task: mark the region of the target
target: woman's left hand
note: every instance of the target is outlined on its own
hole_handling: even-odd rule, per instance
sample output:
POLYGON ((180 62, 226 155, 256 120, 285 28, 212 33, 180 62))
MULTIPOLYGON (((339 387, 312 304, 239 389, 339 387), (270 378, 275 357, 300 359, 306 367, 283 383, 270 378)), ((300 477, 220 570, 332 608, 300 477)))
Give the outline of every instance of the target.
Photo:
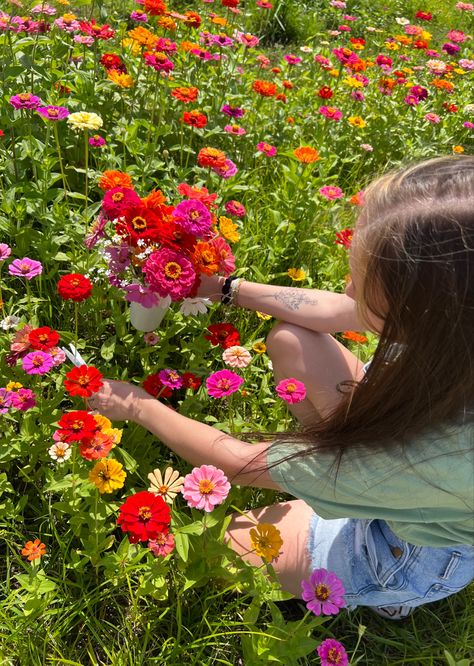
POLYGON ((149 394, 141 388, 133 385, 127 382, 112 380, 104 380, 102 388, 88 399, 87 403, 89 408, 108 418, 112 421, 120 421, 129 420, 136 421, 139 415, 142 400, 150 398, 149 394))

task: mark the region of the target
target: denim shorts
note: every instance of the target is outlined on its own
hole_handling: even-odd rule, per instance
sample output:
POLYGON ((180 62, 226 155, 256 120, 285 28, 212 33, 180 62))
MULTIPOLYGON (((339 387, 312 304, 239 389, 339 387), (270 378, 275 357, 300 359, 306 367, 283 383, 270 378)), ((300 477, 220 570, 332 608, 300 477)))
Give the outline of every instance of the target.
POLYGON ((359 606, 371 606, 376 607, 405 605, 413 607, 444 598, 459 591, 468 585, 474 578, 474 546, 460 545, 440 547, 414 546, 397 537, 383 520, 347 519, 325 520, 313 513, 309 532, 308 547, 312 569, 324 568, 334 572, 342 581, 346 590, 345 599, 349 609, 359 606))

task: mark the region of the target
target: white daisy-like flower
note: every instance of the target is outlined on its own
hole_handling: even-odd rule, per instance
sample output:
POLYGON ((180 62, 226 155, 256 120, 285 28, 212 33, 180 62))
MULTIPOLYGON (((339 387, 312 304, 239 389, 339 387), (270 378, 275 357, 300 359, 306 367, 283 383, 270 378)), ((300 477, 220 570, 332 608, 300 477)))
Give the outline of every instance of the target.
POLYGON ((407 25, 411 22, 409 20, 403 17, 398 17, 394 20, 401 26, 407 25))
POLYGON ((14 315, 9 315, 0 321, 0 326, 3 330, 7 331, 17 327, 20 321, 20 318, 14 315))
POLYGON ((210 299, 204 298, 185 298, 181 304, 179 311, 185 316, 203 314, 207 313, 207 310, 211 303, 210 299))
POLYGON ((310 53, 314 50, 312 48, 306 45, 304 45, 300 47, 300 51, 304 52, 305 53, 310 53))
POLYGON ((173 501, 178 493, 181 492, 184 482, 184 477, 180 476, 179 472, 168 466, 165 470, 163 476, 159 469, 156 469, 147 475, 150 482, 150 486, 147 491, 161 496, 165 502, 172 504, 173 501))
POLYGON ((69 459, 72 453, 72 448, 70 444, 66 442, 62 441, 57 441, 49 448, 48 452, 51 458, 58 463, 62 463, 69 459))

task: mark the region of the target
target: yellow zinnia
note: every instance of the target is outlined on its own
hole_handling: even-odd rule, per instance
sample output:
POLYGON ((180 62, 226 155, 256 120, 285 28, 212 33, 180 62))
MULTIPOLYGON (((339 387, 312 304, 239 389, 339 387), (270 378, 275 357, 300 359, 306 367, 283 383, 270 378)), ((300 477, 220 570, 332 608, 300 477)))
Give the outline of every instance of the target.
POLYGON ((219 230, 223 237, 232 242, 238 242, 240 239, 240 235, 237 230, 238 226, 229 218, 225 216, 219 216, 219 230))
POLYGON ((110 69, 107 75, 109 80, 116 84, 120 87, 125 88, 129 88, 133 87, 134 83, 133 79, 130 75, 120 72, 115 69, 110 69))
POLYGON ((95 484, 101 494, 106 493, 111 493, 115 490, 123 487, 127 473, 123 469, 123 465, 113 459, 102 459, 98 461, 90 472, 88 477, 91 482, 95 484))
POLYGON ((266 352, 266 347, 265 343, 261 342, 255 342, 252 346, 253 351, 254 351, 259 354, 262 354, 266 352))
POLYGON ((268 562, 272 561, 279 556, 281 547, 283 543, 279 530, 270 524, 264 523, 259 523, 256 527, 250 529, 250 538, 252 546, 256 554, 268 562))
POLYGON ((295 282, 302 281, 306 279, 306 273, 303 269, 299 268, 290 268, 287 272, 288 276, 295 282))
POLYGON ((348 118, 348 122, 352 125, 356 127, 362 128, 366 126, 366 122, 360 117, 358 116, 351 116, 348 118))

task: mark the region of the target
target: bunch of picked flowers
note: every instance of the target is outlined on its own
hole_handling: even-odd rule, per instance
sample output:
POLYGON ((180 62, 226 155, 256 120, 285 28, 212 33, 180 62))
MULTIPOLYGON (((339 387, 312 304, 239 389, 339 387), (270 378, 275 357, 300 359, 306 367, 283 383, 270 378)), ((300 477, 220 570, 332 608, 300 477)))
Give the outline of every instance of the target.
POLYGON ((201 275, 230 275, 236 266, 231 248, 220 234, 216 224, 217 219, 212 210, 217 195, 209 193, 207 189, 181 184, 177 190, 184 198, 178 204, 169 204, 161 191, 155 190, 143 199, 138 195, 125 174, 120 174, 125 178, 102 178, 101 183, 106 190, 103 198, 101 213, 85 243, 90 249, 99 242, 108 264, 107 275, 111 284, 123 290, 126 300, 140 304, 146 308, 195 298, 201 275))

